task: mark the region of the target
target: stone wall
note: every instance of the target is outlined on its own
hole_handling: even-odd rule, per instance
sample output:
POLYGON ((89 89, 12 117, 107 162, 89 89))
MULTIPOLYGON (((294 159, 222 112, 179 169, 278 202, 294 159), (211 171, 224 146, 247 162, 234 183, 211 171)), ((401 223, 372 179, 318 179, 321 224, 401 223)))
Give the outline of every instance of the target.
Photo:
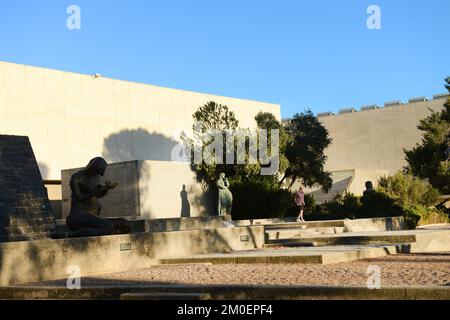
POLYGON ((104 273, 121 272, 146 268, 159 263, 159 259, 187 257, 191 255, 211 253, 222 253, 242 250, 261 249, 264 244, 264 226, 249 226, 236 228, 224 228, 154 233, 141 233, 135 234, 53 240, 32 241, 0 244, 0 286, 4 286, 49 280, 63 279, 69 277, 68 266, 76 266, 80 268, 82 277, 93 276, 104 273))
POLYGON ((0 135, 0 242, 42 239, 48 237, 50 231, 54 229, 55 224, 47 194, 47 190, 44 186, 34 154, 28 137, 10 136, 0 135))

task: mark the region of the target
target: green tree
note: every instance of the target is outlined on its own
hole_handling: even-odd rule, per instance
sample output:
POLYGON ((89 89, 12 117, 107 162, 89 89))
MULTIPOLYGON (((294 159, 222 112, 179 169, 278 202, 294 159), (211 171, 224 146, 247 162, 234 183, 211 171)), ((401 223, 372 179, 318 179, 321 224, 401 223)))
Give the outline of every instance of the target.
POLYGON ((331 141, 327 130, 313 114, 309 109, 306 112, 295 115, 290 121, 286 128, 288 135, 292 139, 286 148, 286 157, 289 163, 281 183, 287 178, 291 178, 290 189, 296 180, 300 179, 302 184, 307 187, 320 186, 326 192, 331 188, 332 180, 329 172, 325 171, 324 166, 327 158, 324 153, 325 149, 330 145, 331 141))
MULTIPOLYGON (((428 117, 420 121, 418 129, 422 131, 423 135, 421 143, 416 145, 412 150, 405 150, 406 160, 408 164, 406 171, 411 173, 415 176, 424 179, 428 179, 430 183, 442 193, 446 194, 450 194, 450 165, 447 157, 446 152, 450 146, 450 97, 444 105, 442 112, 434 112, 428 117)), ((450 76, 446 80, 446 88, 450 93, 450 76)))
POLYGON ((211 130, 219 131, 223 144, 223 156, 233 152, 236 160, 236 146, 234 143, 231 149, 225 143, 228 131, 238 130, 239 122, 234 113, 227 106, 211 101, 198 108, 199 109, 193 114, 194 126, 193 124, 194 136, 192 137, 182 134, 181 138, 185 144, 186 150, 191 152, 191 169, 195 172, 197 181, 201 182, 206 190, 210 187, 214 186, 221 172, 225 172, 231 183, 248 179, 259 174, 260 165, 256 164, 249 165, 247 161, 245 164, 228 164, 222 159, 222 163, 217 162, 210 164, 206 163, 204 160, 199 163, 194 162, 194 153, 202 154, 204 148, 215 142, 215 138, 207 135, 206 133, 211 130))
POLYGON ((194 122, 201 123, 205 130, 213 129, 217 130, 224 131, 228 129, 235 129, 239 126, 239 122, 235 116, 234 112, 229 110, 227 106, 219 104, 213 101, 211 101, 198 108, 198 109, 193 115, 194 122))
MULTIPOLYGON (((270 132, 271 129, 279 130, 279 148, 278 152, 280 157, 279 172, 285 172, 289 165, 289 161, 286 156, 286 150, 291 140, 285 128, 276 118, 272 113, 266 112, 259 112, 255 118, 257 125, 259 129, 265 129, 269 131, 269 136, 268 145, 271 146, 270 139, 271 139, 270 132)), ((269 152, 273 152, 270 149, 269 152)))

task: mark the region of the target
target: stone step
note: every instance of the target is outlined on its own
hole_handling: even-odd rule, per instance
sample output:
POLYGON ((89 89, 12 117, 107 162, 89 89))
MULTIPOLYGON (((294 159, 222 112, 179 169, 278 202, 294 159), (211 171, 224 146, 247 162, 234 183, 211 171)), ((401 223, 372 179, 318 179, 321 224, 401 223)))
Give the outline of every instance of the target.
POLYGON ((268 248, 273 247, 287 247, 310 246, 348 245, 358 245, 381 244, 408 244, 416 242, 416 235, 349 235, 345 234, 339 234, 327 236, 316 236, 291 239, 282 239, 268 240, 264 247, 268 248))
POLYGON ((120 294, 120 300, 211 300, 211 295, 207 293, 182 293, 176 292, 178 293, 168 292, 131 292, 127 293, 120 294))
POLYGON ((280 229, 304 229, 315 228, 338 227, 344 227, 344 220, 330 220, 328 221, 308 221, 304 223, 293 222, 289 223, 277 224, 271 224, 265 225, 265 230, 280 229))
POLYGON ((311 236, 329 235, 336 234, 344 232, 344 227, 324 227, 320 228, 295 229, 274 229, 266 231, 266 240, 271 240, 301 238, 311 236))
POLYGON ((258 264, 262 263, 267 264, 289 264, 293 263, 298 264, 326 264, 352 261, 369 258, 380 257, 400 252, 402 246, 392 245, 350 246, 337 246, 317 248, 281 248, 261 250, 256 250, 228 253, 203 254, 180 258, 175 258, 161 259, 160 264, 206 263, 219 264, 258 264))

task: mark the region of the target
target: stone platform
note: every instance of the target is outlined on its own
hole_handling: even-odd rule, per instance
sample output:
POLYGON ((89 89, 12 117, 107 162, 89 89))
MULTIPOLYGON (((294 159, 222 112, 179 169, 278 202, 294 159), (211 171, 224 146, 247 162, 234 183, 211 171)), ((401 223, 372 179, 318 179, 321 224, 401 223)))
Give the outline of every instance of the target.
POLYGON ((304 248, 287 248, 240 251, 229 253, 220 253, 193 255, 189 257, 181 258, 160 259, 159 264, 176 264, 199 263, 227 264, 272 263, 270 264, 280 263, 285 264, 289 263, 320 264, 327 264, 354 261, 362 259, 383 257, 391 254, 395 254, 401 250, 401 246, 389 245, 379 245, 359 246, 356 245, 352 246, 329 246, 317 248, 313 247, 304 248))
POLYGON ((308 263, 325 265, 362 259, 382 257, 399 253, 450 252, 450 227, 435 226, 434 228, 417 230, 398 230, 403 227, 401 219, 372 219, 306 222, 306 224, 270 219, 262 221, 236 222, 237 227, 228 222, 226 227, 213 228, 218 225, 224 225, 224 221, 217 218, 211 219, 156 221, 152 232, 89 238, 34 241, 0 244, 0 285, 12 285, 67 278, 67 266, 76 265, 81 268, 83 277, 109 273, 124 272, 147 268, 160 264, 206 263, 217 264, 304 264, 308 263), (367 228, 367 232, 353 231, 367 228), (185 228, 196 229, 180 231, 185 228))
POLYGON ((149 267, 158 263, 159 259, 175 257, 182 257, 194 254, 238 251, 262 248, 264 241, 264 230, 262 226, 249 226, 247 227, 206 229, 168 232, 142 233, 96 237, 0 243, 0 286, 28 283, 39 281, 62 279, 68 276, 68 267, 74 265, 79 267, 83 276, 87 276, 113 272, 130 271, 149 267))
MULTIPOLYGON (((419 253, 442 252, 450 251, 450 228, 442 227, 433 229, 365 232, 345 232, 317 235, 288 238, 289 233, 285 234, 283 239, 270 240, 270 232, 266 231, 266 241, 262 250, 238 251, 224 254, 220 253, 195 255, 189 257, 165 259, 161 260, 161 264, 202 263, 212 263, 217 264, 232 263, 236 264, 243 263, 315 263, 324 264, 344 262, 379 257, 399 253, 419 253)), ((293 230, 284 228, 283 231, 298 235, 294 232, 304 232, 308 229, 293 230)))

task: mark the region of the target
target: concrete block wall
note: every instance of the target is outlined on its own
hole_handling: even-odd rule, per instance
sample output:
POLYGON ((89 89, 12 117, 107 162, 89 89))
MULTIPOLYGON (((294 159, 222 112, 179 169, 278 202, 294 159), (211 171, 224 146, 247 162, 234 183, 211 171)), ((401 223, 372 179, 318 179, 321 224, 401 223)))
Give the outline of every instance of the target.
POLYGON ((406 165, 403 149, 410 149, 421 141, 422 134, 417 128, 419 121, 427 117, 433 111, 441 111, 449 95, 435 95, 431 101, 424 98, 416 99, 410 99, 410 103, 402 104, 401 102, 389 103, 383 108, 366 108, 359 112, 334 114, 330 112, 320 114, 319 119, 328 130, 333 141, 331 145, 326 151, 328 158, 326 165, 327 170, 332 171, 354 169, 387 170, 391 175, 400 170, 406 165))

